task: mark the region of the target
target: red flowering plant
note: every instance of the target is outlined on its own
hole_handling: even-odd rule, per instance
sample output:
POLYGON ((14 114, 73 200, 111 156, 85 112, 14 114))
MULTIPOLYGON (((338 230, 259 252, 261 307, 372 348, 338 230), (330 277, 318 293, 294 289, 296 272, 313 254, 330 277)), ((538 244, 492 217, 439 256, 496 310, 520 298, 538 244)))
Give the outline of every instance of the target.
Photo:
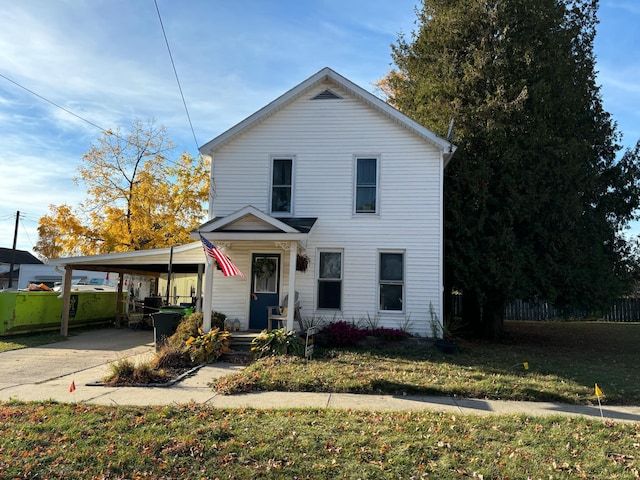
POLYGON ((407 332, 398 328, 379 327, 374 329, 367 331, 367 335, 378 337, 388 340, 401 340, 406 338, 411 335, 407 332))
POLYGON ((345 321, 331 322, 320 331, 327 336, 328 343, 333 346, 354 346, 363 338, 368 334, 366 330, 361 329, 354 325, 345 321))

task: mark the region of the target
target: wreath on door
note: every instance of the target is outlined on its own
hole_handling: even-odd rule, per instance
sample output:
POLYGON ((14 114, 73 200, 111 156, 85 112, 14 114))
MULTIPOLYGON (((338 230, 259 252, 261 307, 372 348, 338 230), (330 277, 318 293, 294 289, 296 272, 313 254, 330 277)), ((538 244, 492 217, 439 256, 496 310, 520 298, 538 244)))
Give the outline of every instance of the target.
POLYGON ((261 279, 266 279, 271 277, 275 272, 276 267, 274 262, 268 258, 259 258, 255 260, 253 267, 256 276, 261 279))

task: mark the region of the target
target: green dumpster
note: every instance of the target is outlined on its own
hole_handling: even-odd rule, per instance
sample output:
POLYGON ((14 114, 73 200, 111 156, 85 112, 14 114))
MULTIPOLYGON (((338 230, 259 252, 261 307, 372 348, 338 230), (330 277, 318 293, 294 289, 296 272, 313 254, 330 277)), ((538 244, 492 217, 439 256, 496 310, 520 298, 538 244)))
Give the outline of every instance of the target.
POLYGON ((187 316, 193 313, 194 307, 190 306, 187 307, 178 305, 171 305, 160 307, 159 311, 162 313, 178 313, 182 316, 187 316))

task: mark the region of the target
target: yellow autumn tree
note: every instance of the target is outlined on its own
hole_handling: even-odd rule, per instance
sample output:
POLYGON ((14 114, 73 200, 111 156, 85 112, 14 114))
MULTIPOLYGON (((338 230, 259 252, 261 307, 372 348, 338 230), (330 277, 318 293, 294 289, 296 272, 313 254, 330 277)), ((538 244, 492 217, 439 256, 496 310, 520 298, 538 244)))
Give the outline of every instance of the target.
POLYGON ((155 125, 153 121, 145 123, 134 121, 128 134, 106 131, 83 157, 83 163, 78 169, 79 174, 75 181, 87 186, 87 198, 75 209, 67 205, 50 205, 50 213, 39 220, 39 239, 35 249, 41 257, 50 258, 72 255, 87 255, 166 247, 190 242, 189 232, 202 222, 206 213, 205 204, 209 194, 209 164, 205 157, 194 158, 184 152, 175 160, 169 159, 174 147, 168 138, 165 127, 155 125))

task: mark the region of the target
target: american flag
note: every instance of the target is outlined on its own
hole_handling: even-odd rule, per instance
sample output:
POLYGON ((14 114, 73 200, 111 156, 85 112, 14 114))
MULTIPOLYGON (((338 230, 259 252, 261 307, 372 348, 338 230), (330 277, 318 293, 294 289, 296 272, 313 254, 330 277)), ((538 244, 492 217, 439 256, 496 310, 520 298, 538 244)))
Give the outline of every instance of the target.
POLYGON ((224 276, 234 276, 238 275, 244 278, 244 275, 231 261, 227 256, 220 252, 218 248, 201 235, 200 238, 206 255, 214 259, 219 267, 220 267, 224 276))

